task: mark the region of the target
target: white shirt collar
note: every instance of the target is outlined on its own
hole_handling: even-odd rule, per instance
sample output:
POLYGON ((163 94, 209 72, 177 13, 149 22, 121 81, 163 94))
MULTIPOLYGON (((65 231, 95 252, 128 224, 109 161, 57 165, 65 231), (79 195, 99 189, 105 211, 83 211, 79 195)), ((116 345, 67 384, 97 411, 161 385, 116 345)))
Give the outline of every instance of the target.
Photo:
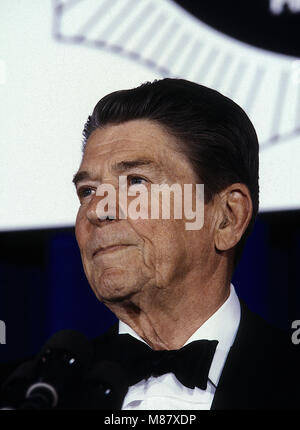
MULTIPOLYGON (((216 350, 209 373, 209 380, 217 387, 227 356, 229 351, 234 341, 239 325, 241 312, 240 303, 235 291, 234 287, 231 283, 230 290, 230 295, 220 308, 198 329, 193 334, 186 342, 185 345, 193 341, 203 339, 214 340, 218 340, 218 344, 216 350)), ((119 321, 119 334, 129 334, 141 341, 146 343, 132 328, 122 321, 119 321)))

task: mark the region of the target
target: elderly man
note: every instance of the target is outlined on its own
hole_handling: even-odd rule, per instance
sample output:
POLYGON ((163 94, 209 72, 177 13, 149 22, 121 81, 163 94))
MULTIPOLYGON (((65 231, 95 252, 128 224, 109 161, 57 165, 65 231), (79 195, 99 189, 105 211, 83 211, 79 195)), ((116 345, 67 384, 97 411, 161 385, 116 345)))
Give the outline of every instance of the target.
POLYGON ((258 211, 258 143, 255 131, 245 112, 234 102, 213 90, 182 79, 162 79, 133 89, 114 92, 99 101, 84 128, 83 159, 74 180, 80 204, 76 222, 76 235, 86 276, 95 294, 119 319, 119 324, 93 342, 98 358, 119 362, 128 380, 128 391, 122 402, 121 409, 236 409, 293 408, 296 404, 290 351, 291 342, 247 309, 237 296, 231 278, 258 211), (204 184, 203 214, 204 221, 199 229, 186 229, 187 215, 151 218, 151 186, 155 184, 178 184, 183 191, 186 184, 204 184), (99 190, 103 184, 108 184, 116 190, 120 189, 120 177, 124 178, 129 191, 142 184, 150 203, 147 213, 140 217, 123 216, 135 195, 129 192, 125 199, 116 199, 115 211, 98 206, 105 197, 99 190))

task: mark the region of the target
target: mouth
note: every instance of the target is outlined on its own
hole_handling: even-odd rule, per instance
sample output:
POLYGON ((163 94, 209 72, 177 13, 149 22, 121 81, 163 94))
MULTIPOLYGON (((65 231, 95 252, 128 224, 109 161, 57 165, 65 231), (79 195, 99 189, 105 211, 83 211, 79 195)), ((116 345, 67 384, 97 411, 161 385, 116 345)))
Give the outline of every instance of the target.
POLYGON ((114 245, 110 246, 97 249, 93 254, 93 258, 94 257, 97 255, 102 255, 108 253, 113 252, 124 249, 126 247, 131 246, 129 245, 114 245))

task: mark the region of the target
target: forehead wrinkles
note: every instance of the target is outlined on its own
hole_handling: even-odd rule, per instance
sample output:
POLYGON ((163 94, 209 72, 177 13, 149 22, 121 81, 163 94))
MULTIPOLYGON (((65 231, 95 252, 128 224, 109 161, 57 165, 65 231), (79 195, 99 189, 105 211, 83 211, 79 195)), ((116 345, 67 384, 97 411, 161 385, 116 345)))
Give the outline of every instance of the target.
MULTIPOLYGON (((84 155, 81 166, 81 169, 90 166, 106 167, 110 170, 117 171, 118 164, 129 162, 128 171, 130 168, 130 162, 139 161, 140 165, 137 164, 137 168, 141 169, 152 170, 154 169, 162 171, 166 167, 163 161, 166 159, 166 156, 161 157, 161 154, 167 153, 164 147, 160 151, 151 146, 142 144, 138 141, 135 141, 136 145, 131 146, 129 141, 121 139, 112 141, 113 145, 99 147, 98 145, 91 149, 84 155)), ((121 166, 121 171, 123 166, 121 166)))
POLYGON ((94 130, 88 140, 87 144, 92 143, 97 144, 104 149, 107 144, 110 148, 115 145, 132 142, 134 148, 152 145, 155 147, 159 146, 160 148, 165 147, 175 150, 177 145, 171 141, 176 140, 159 125, 148 120, 133 120, 119 124, 109 124, 101 128, 94 130))
POLYGON ((99 135, 98 139, 94 139, 87 142, 86 148, 83 156, 81 168, 82 167, 87 164, 92 164, 101 162, 101 164, 112 165, 119 161, 141 159, 145 158, 152 160, 162 171, 165 166, 166 168, 166 163, 170 158, 175 149, 170 143, 162 139, 155 138, 151 136, 144 136, 144 139, 132 137, 125 138, 123 137, 102 140, 99 135))
MULTIPOLYGON (((157 145, 154 141, 148 142, 137 139, 127 138, 120 138, 107 141, 98 141, 88 142, 86 150, 84 155, 96 157, 110 157, 116 153, 117 154, 121 152, 133 154, 133 153, 140 154, 147 152, 149 155, 157 152, 157 145)), ((164 151, 167 145, 160 145, 160 149, 164 151)))

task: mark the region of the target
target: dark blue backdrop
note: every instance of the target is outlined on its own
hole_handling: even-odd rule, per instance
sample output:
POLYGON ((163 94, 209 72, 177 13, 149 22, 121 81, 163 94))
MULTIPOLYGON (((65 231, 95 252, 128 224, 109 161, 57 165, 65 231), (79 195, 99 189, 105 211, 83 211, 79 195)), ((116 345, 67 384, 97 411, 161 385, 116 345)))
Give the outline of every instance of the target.
MULTIPOLYGON (((74 229, 64 229, 38 230, 30 231, 8 232, 0 234, 0 319, 6 323, 6 345, 0 345, 0 362, 27 357, 37 352, 45 341, 55 332, 61 329, 70 328, 81 331, 89 337, 94 337, 100 334, 116 321, 114 315, 97 300, 90 288, 83 272, 80 256, 74 234, 74 229)), ((300 261, 300 211, 288 211, 288 212, 260 214, 257 220, 254 231, 248 241, 242 258, 234 276, 234 284, 238 293, 246 302, 250 308, 275 325, 291 330, 291 322, 296 319, 300 319, 300 277, 298 265, 300 261)))

